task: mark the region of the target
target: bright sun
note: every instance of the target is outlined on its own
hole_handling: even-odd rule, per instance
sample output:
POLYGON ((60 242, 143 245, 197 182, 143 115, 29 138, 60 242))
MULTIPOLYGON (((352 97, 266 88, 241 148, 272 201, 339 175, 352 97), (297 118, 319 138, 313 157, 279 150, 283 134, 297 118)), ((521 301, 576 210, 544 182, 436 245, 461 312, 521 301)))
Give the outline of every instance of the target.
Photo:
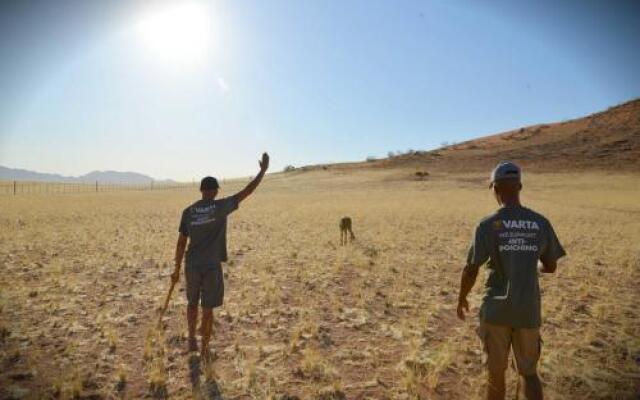
POLYGON ((154 54, 165 61, 178 64, 193 64, 203 59, 209 50, 211 33, 210 18, 206 8, 202 4, 191 2, 178 2, 153 11, 140 20, 137 27, 140 35, 146 48, 154 54))

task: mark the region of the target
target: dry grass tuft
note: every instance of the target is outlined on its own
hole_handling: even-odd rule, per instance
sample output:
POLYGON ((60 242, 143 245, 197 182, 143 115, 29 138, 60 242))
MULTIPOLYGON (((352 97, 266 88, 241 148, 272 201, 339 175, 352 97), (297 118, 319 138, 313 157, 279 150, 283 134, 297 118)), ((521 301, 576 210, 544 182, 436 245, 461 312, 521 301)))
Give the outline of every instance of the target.
MULTIPOLYGON (((406 170, 350 172, 334 169, 271 176, 229 221, 229 262, 225 267, 226 304, 216 312, 212 347, 219 359, 213 364, 199 364, 197 355, 186 353, 184 277, 178 284, 160 329, 156 329, 157 313, 168 287, 178 219, 183 208, 198 197, 197 192, 134 192, 0 198, 0 373, 0 399, 10 395, 5 388, 26 389, 31 398, 122 397, 221 398, 381 398, 476 399, 483 393, 485 382, 481 346, 475 332, 484 271, 469 299, 473 310, 465 323, 455 318, 459 277, 474 225, 496 207, 483 175, 446 175, 430 169, 428 179, 414 180, 418 166, 406 170), (340 247, 337 222, 342 215, 352 216, 357 241, 340 247)), ((569 255, 560 263, 557 275, 541 277, 544 345, 539 368, 548 399, 634 399, 640 386, 640 316, 636 283, 640 278, 639 181, 637 175, 591 174, 526 174, 522 201, 549 217, 569 255)), ((223 196, 233 193, 243 182, 225 183, 223 196)), ((509 397, 514 395, 516 375, 508 370, 509 397)))

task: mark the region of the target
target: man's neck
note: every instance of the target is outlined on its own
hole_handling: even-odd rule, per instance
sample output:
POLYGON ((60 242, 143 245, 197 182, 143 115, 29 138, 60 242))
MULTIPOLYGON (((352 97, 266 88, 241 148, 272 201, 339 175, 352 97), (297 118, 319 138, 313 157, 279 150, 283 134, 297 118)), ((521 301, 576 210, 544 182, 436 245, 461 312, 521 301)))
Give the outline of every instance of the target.
POLYGON ((519 198, 516 198, 512 199, 502 200, 502 206, 506 208, 521 207, 521 204, 519 198))

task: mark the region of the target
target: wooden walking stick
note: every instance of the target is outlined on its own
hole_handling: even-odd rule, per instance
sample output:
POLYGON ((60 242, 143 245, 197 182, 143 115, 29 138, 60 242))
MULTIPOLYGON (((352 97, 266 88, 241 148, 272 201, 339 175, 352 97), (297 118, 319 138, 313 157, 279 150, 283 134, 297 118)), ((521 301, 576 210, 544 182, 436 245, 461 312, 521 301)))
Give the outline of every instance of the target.
POLYGON ((172 282, 166 297, 163 308, 161 310, 158 320, 158 327, 160 327, 162 318, 167 310, 170 299, 176 283, 178 283, 176 281, 172 281, 172 282))

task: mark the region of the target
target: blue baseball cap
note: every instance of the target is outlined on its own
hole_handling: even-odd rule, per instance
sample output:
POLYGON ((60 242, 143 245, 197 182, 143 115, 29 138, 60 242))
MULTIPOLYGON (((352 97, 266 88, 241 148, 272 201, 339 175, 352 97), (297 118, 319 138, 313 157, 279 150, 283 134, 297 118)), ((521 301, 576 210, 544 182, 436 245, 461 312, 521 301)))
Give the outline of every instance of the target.
POLYGON ((515 179, 520 181, 521 177, 521 170, 519 166, 512 162, 505 161, 499 163, 493 170, 491 174, 490 181, 490 187, 494 186, 494 183, 501 180, 510 179, 515 179))

